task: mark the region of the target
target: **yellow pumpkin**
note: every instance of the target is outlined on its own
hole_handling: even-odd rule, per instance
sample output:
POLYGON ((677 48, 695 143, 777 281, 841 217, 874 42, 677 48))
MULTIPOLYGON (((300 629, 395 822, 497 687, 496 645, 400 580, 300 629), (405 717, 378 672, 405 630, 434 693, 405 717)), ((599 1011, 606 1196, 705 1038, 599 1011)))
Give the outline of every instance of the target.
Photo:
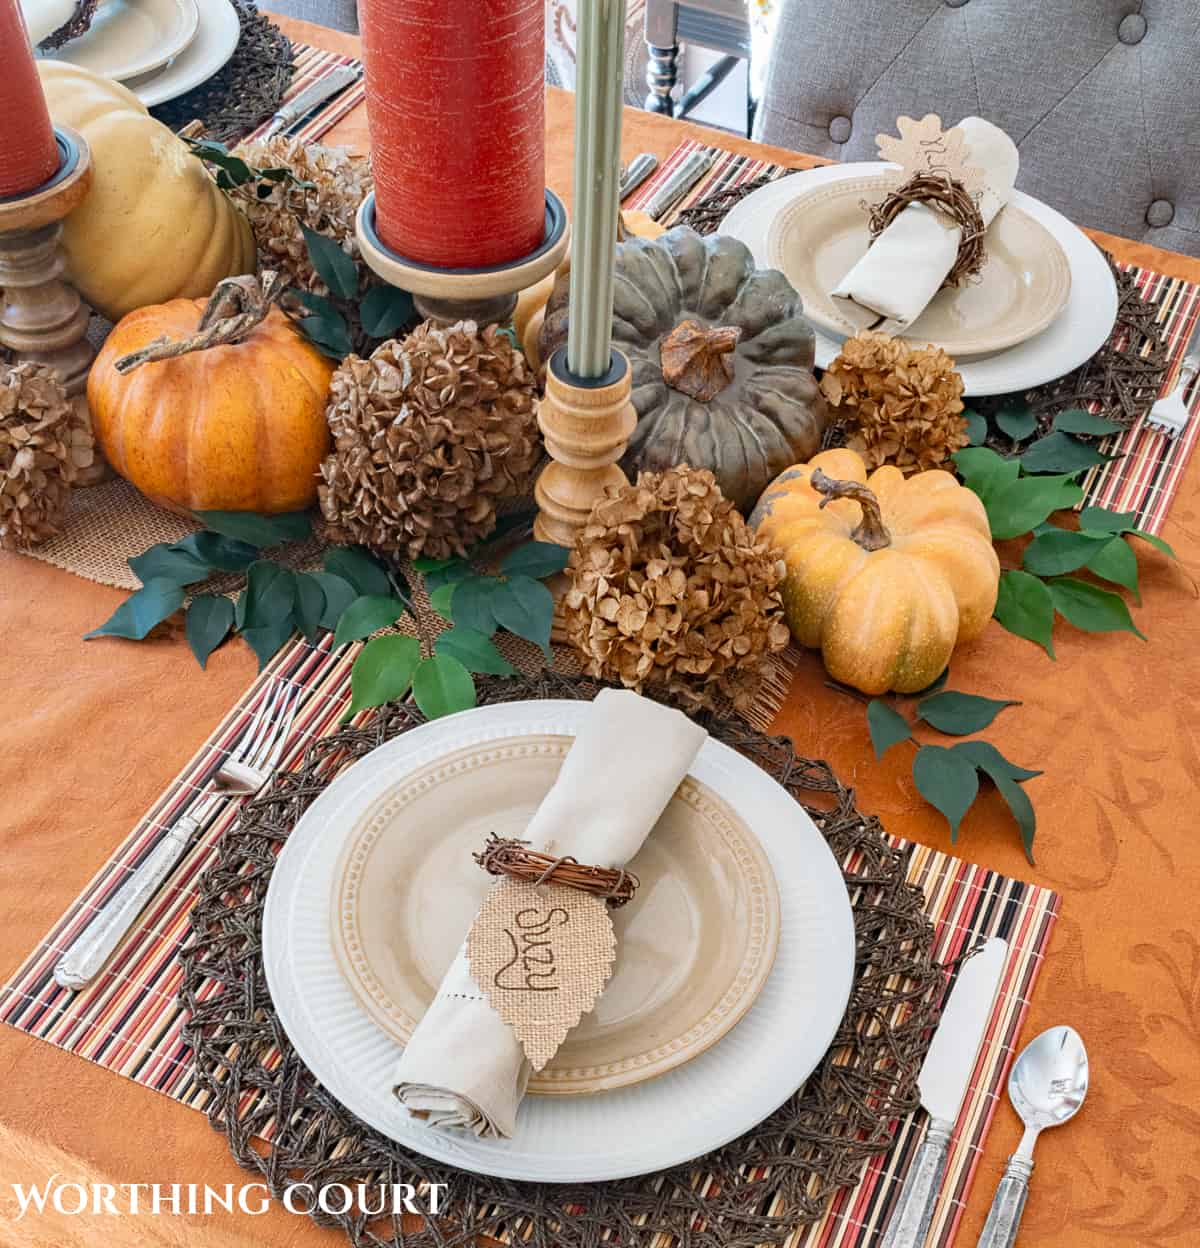
MULTIPOLYGON (((175 511, 232 510, 274 513, 303 509, 316 501, 319 466, 331 442, 324 413, 334 364, 296 331, 287 317, 274 306, 244 336, 170 359, 151 359, 122 374, 116 363, 163 337, 174 342, 195 336, 207 307, 205 300, 176 300, 130 313, 112 331, 92 367, 88 383, 88 399, 96 439, 112 467, 154 501, 175 511)), ((216 315, 210 319, 227 326, 232 323, 216 315)), ((238 287, 238 278, 223 285, 238 287)))
MULTIPOLYGON (((559 276, 570 271, 569 253, 555 271, 520 293, 513 315, 514 331, 529 363, 535 370, 541 367, 539 340, 547 304, 559 276)), ((635 210, 621 213, 621 219, 624 234, 653 239, 665 233, 665 228, 644 212, 635 210)))
POLYGON ((823 451, 808 463, 785 471, 764 492, 750 521, 783 555, 787 570, 782 592, 788 624, 799 643, 821 651, 825 666, 833 678, 874 696, 889 690, 911 694, 928 686, 943 672, 956 645, 980 635, 996 605, 1000 570, 983 504, 948 472, 936 470, 905 477, 896 467, 885 466, 868 475, 862 458, 849 449, 823 451))
POLYGON ((53 120, 81 132, 91 148, 95 179, 87 198, 65 221, 63 239, 69 277, 86 300, 105 317, 115 322, 133 309, 179 297, 206 297, 222 278, 256 271, 255 241, 248 221, 216 185, 182 140, 150 115, 135 95, 123 86, 80 67, 53 60, 41 60, 37 64, 53 120))

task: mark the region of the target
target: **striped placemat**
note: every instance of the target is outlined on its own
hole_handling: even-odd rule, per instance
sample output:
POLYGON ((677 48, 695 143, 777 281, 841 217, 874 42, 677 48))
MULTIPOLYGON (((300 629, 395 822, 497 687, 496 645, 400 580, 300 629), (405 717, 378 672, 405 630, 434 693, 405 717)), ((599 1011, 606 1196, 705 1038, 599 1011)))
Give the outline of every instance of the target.
MULTIPOLYGON (((184 1015, 176 996, 182 978, 178 956, 200 875, 215 858, 216 843, 235 817, 229 810, 210 822, 97 980, 81 993, 58 988, 51 976, 54 961, 151 850, 174 820, 197 801, 205 779, 233 746, 277 679, 300 687, 299 711, 281 765, 295 766, 312 740, 335 729, 350 697, 350 671, 358 645, 334 650, 328 633, 315 646, 298 639, 279 654, 0 991, 1 1021, 200 1110, 207 1098, 192 1076, 190 1052, 181 1039, 184 1015)), ((951 1244, 1013 1053, 1060 903, 1056 894, 917 845, 910 845, 909 878, 922 887, 936 931, 935 957, 948 964, 981 939, 998 933, 1011 943, 1003 987, 968 1092, 936 1217, 934 1244, 951 1244)), ((821 1223, 797 1231, 792 1245, 868 1248, 890 1211, 925 1126, 923 1114, 901 1123, 891 1152, 868 1165, 859 1185, 838 1195, 821 1223)))
MULTIPOLYGON (((285 132, 288 136, 306 141, 315 141, 364 101, 365 92, 361 74, 361 61, 298 42, 293 44, 293 77, 282 103, 287 104, 310 85, 324 78, 337 67, 350 66, 360 71, 359 79, 289 127, 285 132)), ((259 138, 269 121, 246 136, 247 141, 259 138)))
MULTIPOLYGON (((1200 433, 1200 385, 1194 389, 1190 406, 1193 416, 1184 433, 1174 440, 1145 428, 1143 421, 1102 444, 1105 451, 1120 457, 1088 473, 1083 480, 1085 496, 1078 507, 1099 506, 1136 515, 1136 526, 1152 533, 1159 533, 1200 433)), ((1167 340, 1171 364, 1164 385, 1164 394, 1171 388, 1192 330, 1200 314, 1200 285, 1132 265, 1121 265, 1132 276, 1144 298, 1158 307, 1158 322, 1167 340)), ((763 177, 776 179, 795 171, 791 168, 718 149, 717 160, 707 174, 663 219, 663 225, 674 224, 682 210, 715 193, 763 177)), ((693 139, 681 144, 646 183, 627 202, 627 208, 642 208, 656 189, 688 153, 707 146, 693 139)))

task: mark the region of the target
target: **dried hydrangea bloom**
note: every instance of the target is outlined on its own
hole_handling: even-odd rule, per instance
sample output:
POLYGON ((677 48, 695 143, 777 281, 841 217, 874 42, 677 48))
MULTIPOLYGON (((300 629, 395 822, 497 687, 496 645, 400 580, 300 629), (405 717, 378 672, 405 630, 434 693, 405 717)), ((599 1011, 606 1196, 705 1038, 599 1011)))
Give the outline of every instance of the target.
POLYGON ((570 586, 561 604, 565 632, 590 676, 616 680, 637 691, 648 685, 663 686, 695 705, 711 705, 718 694, 744 707, 757 691, 764 657, 787 646, 788 637, 779 590, 784 568, 777 554, 755 534, 731 502, 723 496, 711 472, 682 466, 657 473, 641 473, 636 484, 610 489, 595 506, 570 556, 570 586))
POLYGON ((367 359, 350 355, 333 375, 327 413, 334 446, 321 467, 320 502, 330 540, 346 544, 361 543, 381 551, 438 558, 463 554, 494 530, 498 503, 527 493, 542 453, 534 409, 535 384, 523 354, 493 325, 482 331, 470 321, 442 329, 427 321, 403 341, 386 341, 367 359))
POLYGON ((831 405, 853 423, 846 444, 860 453, 871 470, 889 462, 907 473, 941 466, 969 441, 962 399, 963 383, 952 358, 937 347, 915 348, 901 340, 879 332, 866 331, 846 340, 840 353, 823 376, 821 388, 831 405))

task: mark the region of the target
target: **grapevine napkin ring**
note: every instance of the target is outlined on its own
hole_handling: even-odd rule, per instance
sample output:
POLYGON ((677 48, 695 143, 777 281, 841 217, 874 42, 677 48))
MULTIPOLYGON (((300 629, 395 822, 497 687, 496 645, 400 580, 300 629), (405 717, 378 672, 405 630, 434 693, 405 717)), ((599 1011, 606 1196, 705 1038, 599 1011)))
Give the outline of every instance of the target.
POLYGON ((601 898, 614 910, 632 901, 639 884, 638 876, 623 868, 610 868, 581 864, 572 856, 555 857, 528 848, 528 842, 491 835, 483 850, 472 857, 488 874, 509 876, 517 880, 537 885, 552 882, 601 898))
POLYGON ((942 284, 942 289, 960 285, 979 274, 985 262, 984 237, 986 227, 975 198, 962 183, 946 175, 931 173, 917 173, 895 189, 878 204, 871 206, 868 225, 871 244, 912 203, 923 203, 946 216, 960 229, 961 237, 956 260, 942 284))

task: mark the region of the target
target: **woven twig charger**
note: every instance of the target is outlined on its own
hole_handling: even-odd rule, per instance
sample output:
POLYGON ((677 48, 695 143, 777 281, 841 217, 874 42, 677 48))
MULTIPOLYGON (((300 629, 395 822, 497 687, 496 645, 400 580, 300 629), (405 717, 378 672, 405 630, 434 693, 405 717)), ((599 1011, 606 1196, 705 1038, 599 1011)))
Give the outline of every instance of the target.
POLYGON ((185 94, 151 109, 154 116, 176 130, 195 120, 203 121, 207 138, 222 142, 233 142, 245 136, 274 115, 291 82, 293 70, 293 55, 290 42, 280 29, 249 0, 232 0, 241 25, 241 33, 237 47, 230 61, 211 78, 185 94))
MULTIPOLYGON (((931 957, 933 933, 920 889, 906 882, 907 856, 890 847, 877 820, 859 813, 853 796, 825 763, 796 757, 787 738, 767 736, 737 720, 710 716, 702 720, 710 735, 749 756, 788 790, 815 820, 843 868, 857 929, 855 979, 848 1010, 829 1053, 801 1090, 757 1128, 712 1154, 658 1175, 592 1185, 531 1184, 472 1175, 410 1152, 359 1122, 320 1086, 295 1053, 272 1007, 262 964, 262 910, 278 849, 301 815, 342 769, 386 741, 424 722, 415 705, 391 703, 361 727, 349 727, 311 744, 298 771, 277 775, 220 844, 219 859, 200 880, 183 961, 182 1000, 190 1016, 184 1036, 195 1052, 195 1076, 210 1096, 206 1113, 242 1167, 259 1172, 277 1197, 288 1184, 449 1183, 453 1210, 414 1229, 414 1217, 333 1215, 312 1209, 314 1222, 343 1228, 355 1248, 466 1248, 483 1235, 536 1248, 599 1248, 600 1244, 740 1248, 781 1243, 799 1226, 819 1219, 835 1191, 859 1182, 865 1162, 889 1148, 893 1122, 918 1107, 916 1084, 944 979, 931 957)), ((587 680, 549 674, 480 681, 480 705, 545 698, 592 699, 600 686, 587 680)))

